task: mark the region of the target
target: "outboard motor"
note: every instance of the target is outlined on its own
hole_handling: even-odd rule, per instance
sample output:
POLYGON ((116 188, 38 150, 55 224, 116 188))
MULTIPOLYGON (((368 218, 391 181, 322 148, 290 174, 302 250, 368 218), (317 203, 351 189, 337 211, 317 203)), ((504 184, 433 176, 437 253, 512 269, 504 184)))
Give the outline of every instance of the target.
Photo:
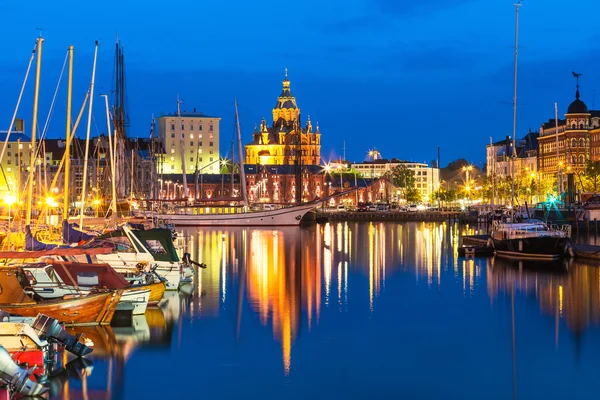
POLYGON ((33 373, 33 369, 27 370, 20 367, 15 363, 6 349, 2 346, 0 346, 0 380, 4 382, 13 390, 25 396, 39 396, 45 393, 48 389, 41 385, 29 379, 29 378, 33 373))
POLYGON ((38 314, 31 326, 41 338, 46 340, 49 342, 54 342, 65 346, 65 349, 77 357, 82 357, 92 352, 94 350, 79 342, 80 335, 71 335, 59 324, 58 320, 47 316, 43 314, 38 314))

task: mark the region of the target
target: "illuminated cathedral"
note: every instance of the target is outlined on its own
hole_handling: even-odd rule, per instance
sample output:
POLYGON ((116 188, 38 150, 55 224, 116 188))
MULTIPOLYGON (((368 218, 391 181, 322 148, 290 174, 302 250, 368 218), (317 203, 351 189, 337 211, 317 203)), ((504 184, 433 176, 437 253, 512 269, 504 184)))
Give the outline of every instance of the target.
POLYGON ((290 88, 290 82, 287 78, 287 68, 283 82, 283 88, 272 111, 273 121, 271 126, 267 126, 267 121, 263 118, 259 128, 255 127, 253 134, 253 141, 245 146, 245 164, 276 165, 296 165, 296 160, 301 165, 320 165, 320 134, 318 123, 314 129, 309 116, 304 126, 301 125, 301 114, 295 98, 292 94, 290 88))

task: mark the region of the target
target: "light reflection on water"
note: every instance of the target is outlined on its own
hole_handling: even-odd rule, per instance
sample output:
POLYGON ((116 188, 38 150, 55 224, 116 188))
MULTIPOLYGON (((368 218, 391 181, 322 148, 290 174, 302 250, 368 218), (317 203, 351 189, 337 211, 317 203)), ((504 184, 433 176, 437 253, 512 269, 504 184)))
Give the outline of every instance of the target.
MULTIPOLYGON (((317 379, 323 397, 356 397, 359 383, 376 397, 395 397, 405 393, 408 397, 449 398, 460 397, 475 398, 490 397, 489 387, 498 388, 496 398, 512 397, 514 389, 526 395, 572 395, 575 386, 579 395, 586 397, 597 389, 571 370, 593 371, 592 360, 600 354, 597 326, 600 322, 600 275, 596 266, 573 262, 548 269, 547 265, 518 264, 494 258, 465 259, 456 256, 462 235, 480 233, 474 228, 445 223, 378 223, 340 222, 301 228, 260 229, 242 228, 188 229, 181 231, 176 245, 209 267, 198 272, 191 296, 173 295, 159 307, 151 310, 132 328, 86 328, 86 333, 98 346, 92 357, 96 367, 89 379, 115 399, 163 394, 182 395, 194 393, 192 389, 176 382, 190 380, 198 383, 209 398, 219 395, 276 398, 315 395, 315 389, 303 383, 317 379), (139 382, 143 373, 164 369, 160 385, 150 390, 139 382), (569 386, 547 381, 549 376, 569 376, 569 386), (399 386, 389 385, 399 373, 405 377, 399 386), (266 394, 257 388, 267 384, 273 389, 266 394), (473 377, 468 386, 461 384, 463 376, 473 377), (344 384, 340 387, 340 371, 344 371, 344 384), (535 364, 541 357, 547 364, 535 364)), ((73 379, 70 388, 83 388, 81 381, 73 379)))

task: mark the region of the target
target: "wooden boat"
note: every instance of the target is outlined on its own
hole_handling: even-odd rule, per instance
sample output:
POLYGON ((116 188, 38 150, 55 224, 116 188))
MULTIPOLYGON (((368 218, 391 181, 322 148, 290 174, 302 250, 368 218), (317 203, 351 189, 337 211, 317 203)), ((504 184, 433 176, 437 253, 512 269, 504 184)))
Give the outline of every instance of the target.
POLYGON ((161 282, 151 283, 138 285, 134 285, 129 288, 124 289, 127 290, 134 290, 142 288, 150 290, 150 294, 148 302, 149 305, 156 305, 164 296, 166 290, 166 286, 165 282, 161 282))
POLYGON ((161 300, 165 290, 164 282, 152 283, 131 284, 107 264, 96 264, 63 262, 55 261, 50 263, 23 264, 22 267, 30 284, 26 289, 26 292, 32 292, 44 299, 50 300, 69 296, 79 296, 86 294, 111 290, 124 289, 120 303, 134 303, 133 315, 143 315, 148 304, 154 304, 161 300))
POLYGON ((45 302, 36 302, 24 292, 20 282, 24 280, 25 285, 29 284, 22 268, 6 267, 0 267, 0 309, 13 314, 25 317, 34 317, 41 313, 56 319, 67 325, 109 325, 115 311, 116 306, 120 300, 122 293, 122 289, 112 292, 100 293, 78 298, 53 300, 45 302))

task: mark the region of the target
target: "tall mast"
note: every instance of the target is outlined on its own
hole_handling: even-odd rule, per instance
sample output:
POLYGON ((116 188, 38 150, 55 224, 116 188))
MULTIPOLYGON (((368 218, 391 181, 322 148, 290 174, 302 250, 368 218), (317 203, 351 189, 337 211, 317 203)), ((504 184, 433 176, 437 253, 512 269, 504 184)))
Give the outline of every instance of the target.
POLYGON ((513 121, 512 144, 513 150, 511 166, 512 186, 511 184, 512 208, 512 214, 514 219, 515 195, 515 160, 517 156, 516 147, 516 135, 517 113, 517 82, 518 60, 519 14, 519 7, 521 6, 521 2, 519 1, 515 4, 514 4, 516 12, 515 41, 514 64, 514 84, 513 107, 513 121))
POLYGON ((177 96, 177 108, 178 122, 177 122, 180 138, 180 150, 181 158, 182 178, 184 189, 183 193, 185 198, 188 199, 187 175, 185 160, 185 139, 182 132, 181 118, 180 109, 180 105, 182 101, 177 96))
POLYGON ((116 177, 115 154, 111 137, 117 132, 113 131, 113 135, 111 135, 110 118, 109 108, 108 101, 108 95, 102 95, 105 100, 105 105, 107 125, 107 132, 108 140, 109 152, 111 179, 111 226, 116 228, 117 207, 116 184, 116 177))
POLYGON ((87 171, 89 152, 89 143, 91 127, 92 113, 94 93, 94 87, 96 67, 97 53, 99 44, 96 40, 95 46, 93 62, 92 75, 90 86, 90 94, 88 110, 88 116, 86 136, 85 146, 84 161, 84 165, 82 181, 81 201, 80 214, 80 227, 83 227, 83 223, 85 208, 86 191, 87 179, 87 171))
POLYGON ((70 200, 69 202, 70 156, 71 137, 72 91, 73 63, 73 54, 74 46, 69 46, 68 50, 69 54, 69 66, 67 100, 66 132, 65 155, 64 191, 63 212, 63 220, 68 220, 70 200))
POLYGON ((39 37, 37 40, 36 50, 37 48, 36 73, 34 96, 33 114, 32 121, 31 148, 30 149, 30 166, 28 183, 27 196, 26 226, 29 226, 31 221, 31 209, 33 198, 33 182, 35 171, 36 147, 36 135, 38 112, 39 91, 40 81, 41 66, 43 38, 39 37))
POLYGON ((558 136, 559 132, 558 119, 558 107, 556 101, 554 105, 555 111, 555 124, 556 132, 555 139, 556 151, 557 169, 558 167, 557 174, 557 197, 558 199, 562 192, 562 170, 560 162, 559 153, 559 143, 558 136))
POLYGON ((237 100, 234 98, 236 121, 237 136, 238 148, 238 154, 240 166, 240 190, 243 196, 244 206, 248 207, 248 200, 246 186, 246 181, 244 163, 244 155, 242 147, 241 135, 241 131, 239 122, 239 118, 237 100))

